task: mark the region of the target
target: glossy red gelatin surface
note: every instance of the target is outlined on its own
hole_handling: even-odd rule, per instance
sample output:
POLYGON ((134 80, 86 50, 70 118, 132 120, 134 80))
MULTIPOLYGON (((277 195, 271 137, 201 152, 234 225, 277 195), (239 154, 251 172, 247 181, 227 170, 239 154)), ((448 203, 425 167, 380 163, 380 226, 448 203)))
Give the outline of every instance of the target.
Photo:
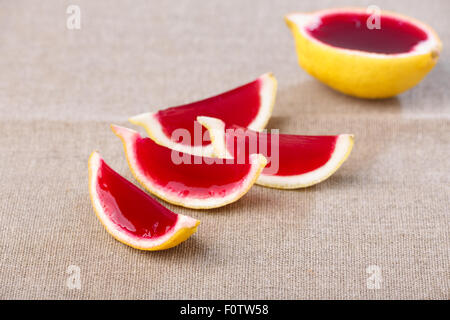
MULTIPOLYGON (((236 125, 247 127, 255 118, 259 111, 260 105, 260 92, 261 82, 259 79, 252 82, 232 90, 204 100, 188 104, 159 111, 156 116, 162 125, 164 133, 171 138, 173 131, 180 128, 187 129, 192 137, 191 145, 199 145, 200 143, 194 140, 194 126, 197 116, 205 116, 218 118, 225 122, 227 126, 236 125)), ((202 141, 202 145, 209 145, 210 141, 202 141)), ((202 130, 202 137, 207 130, 201 126, 202 130)), ((189 141, 175 141, 185 144, 189 144, 189 141)))
POLYGON ((176 224, 178 216, 145 193, 109 167, 102 159, 98 173, 97 194, 105 212, 115 224, 119 226, 124 230, 135 236, 142 238, 154 238, 165 234, 176 224))
POLYGON ((261 174, 267 174, 281 176, 286 176, 303 174, 314 170, 324 165, 330 158, 335 148, 337 136, 306 136, 298 135, 278 134, 278 140, 272 140, 272 134, 268 133, 259 133, 254 131, 234 128, 233 134, 229 130, 226 136, 226 143, 227 149, 237 160, 240 156, 248 159, 249 153, 261 153, 267 158, 268 163, 261 174), (278 148, 278 170, 276 173, 272 172, 272 162, 276 161, 277 152, 274 148, 278 148), (253 143, 253 147, 249 146, 253 143))
POLYGON ((368 29, 367 22, 370 16, 369 14, 355 13, 335 13, 327 15, 321 17, 321 23, 317 26, 307 27, 307 31, 315 38, 327 44, 337 47, 348 49, 357 50, 375 53, 390 54, 405 53, 411 51, 418 43, 427 39, 427 34, 422 30, 409 22, 382 15, 380 19, 380 29, 368 29))
POLYGON ((242 164, 212 163, 217 159, 187 155, 156 144, 152 139, 137 137, 136 140, 135 152, 138 163, 144 175, 165 189, 171 192, 175 192, 178 196, 183 197, 187 196, 202 199, 212 197, 219 197, 224 196, 235 190, 241 184, 243 179, 249 172, 251 168, 250 163, 242 164), (172 159, 172 151, 181 158, 190 160, 183 163, 177 164, 172 159))

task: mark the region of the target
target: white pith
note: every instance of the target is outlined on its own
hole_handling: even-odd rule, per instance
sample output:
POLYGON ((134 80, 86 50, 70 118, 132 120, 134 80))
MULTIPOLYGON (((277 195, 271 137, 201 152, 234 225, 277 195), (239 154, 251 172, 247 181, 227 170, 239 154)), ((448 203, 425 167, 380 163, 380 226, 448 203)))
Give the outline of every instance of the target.
POLYGON ((162 245, 171 239, 180 229, 187 228, 192 228, 196 226, 199 220, 180 214, 177 214, 177 222, 170 231, 165 234, 158 237, 147 239, 138 237, 131 234, 113 222, 105 212, 99 196, 97 192, 98 178, 98 174, 102 160, 99 154, 96 152, 91 155, 89 160, 90 176, 89 187, 90 187, 92 202, 99 219, 109 233, 118 240, 136 248, 145 249, 150 249, 162 245))
POLYGON ((161 124, 157 118, 156 112, 151 112, 147 113, 144 113, 133 117, 128 120, 134 124, 143 126, 148 133, 150 138, 159 144, 170 148, 177 151, 191 154, 199 156, 211 156, 213 153, 213 148, 211 144, 202 146, 191 146, 180 143, 175 142, 169 137, 165 134, 161 125, 161 124))
POLYGON ((286 19, 295 24, 300 33, 311 41, 322 46, 332 47, 332 48, 347 54, 365 56, 376 58, 399 58, 414 55, 426 54, 431 52, 439 54, 441 47, 441 43, 432 30, 425 24, 417 20, 388 11, 381 11, 381 16, 391 17, 398 20, 407 22, 412 24, 419 28, 427 34, 427 39, 419 42, 412 50, 404 53, 388 54, 369 52, 360 50, 348 49, 333 46, 325 43, 313 37, 306 31, 306 27, 310 27, 315 25, 319 26, 322 17, 330 14, 343 13, 366 13, 366 9, 354 8, 341 8, 339 9, 331 9, 318 11, 311 13, 293 13, 286 16, 286 19))
POLYGON ((260 108, 256 117, 247 127, 255 131, 260 131, 264 129, 271 115, 274 101, 274 93, 276 89, 276 83, 271 74, 267 73, 258 78, 261 84, 262 84, 260 90, 260 108))
MULTIPOLYGON (((190 208, 199 209, 204 209, 220 207, 233 202, 237 200, 247 192, 253 184, 268 161, 264 156, 255 154, 250 158, 250 169, 246 176, 242 179, 241 183, 225 196, 212 197, 206 198, 198 198, 190 196, 181 197, 178 193, 166 189, 162 186, 154 181, 147 175, 145 175, 137 160, 135 152, 135 145, 136 137, 140 137, 136 131, 118 126, 114 126, 115 133, 120 135, 123 141, 129 164, 137 180, 149 191, 160 198, 170 203, 190 208)), ((161 159, 161 161, 171 161, 171 159, 161 159)), ((197 164, 200 165, 209 165, 207 164, 197 164)))
POLYGON ((196 120, 205 127, 209 132, 211 140, 211 144, 214 150, 214 156, 225 159, 233 159, 233 157, 228 151, 226 147, 225 130, 225 123, 221 120, 216 118, 200 116, 196 120))
MULTIPOLYGON (((286 188, 299 188, 313 185, 324 180, 337 170, 349 154, 353 144, 353 135, 347 134, 342 134, 338 136, 334 150, 329 160, 322 166, 312 171, 303 174, 287 176, 271 175, 267 175, 262 172, 258 178, 256 183, 264 186, 286 188)), ((214 147, 216 155, 223 158, 233 158, 233 157, 226 148, 225 127, 223 122, 219 119, 208 117, 198 117, 197 120, 198 121, 207 128, 210 133, 212 143, 214 147)))
MULTIPOLYGON (((202 146, 191 146, 175 142, 168 136, 164 132, 160 122, 157 117, 157 112, 148 112, 131 117, 129 121, 134 124, 143 126, 152 139, 159 144, 181 152, 187 153, 200 156, 211 157, 214 151, 213 146, 210 144, 202 146)), ((257 115, 249 125, 248 128, 257 131, 261 131, 266 125, 271 115, 274 101, 274 93, 276 89, 276 81, 270 72, 259 77, 258 79, 262 84, 260 90, 260 108, 257 115)))

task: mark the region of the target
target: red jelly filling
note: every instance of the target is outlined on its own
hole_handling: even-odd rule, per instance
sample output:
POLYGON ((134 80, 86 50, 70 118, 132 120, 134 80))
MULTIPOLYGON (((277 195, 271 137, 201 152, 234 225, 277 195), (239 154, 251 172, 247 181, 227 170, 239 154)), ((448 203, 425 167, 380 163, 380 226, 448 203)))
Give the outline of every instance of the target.
POLYGON ((211 197, 227 195, 242 183, 242 179, 249 173, 251 167, 248 163, 239 165, 223 163, 224 164, 212 163, 217 159, 194 156, 175 151, 157 144, 148 138, 142 138, 138 137, 136 141, 135 153, 139 165, 144 174, 150 179, 163 187, 169 191, 174 192, 183 197, 189 196, 202 199, 211 197), (172 156, 176 157, 175 162, 172 156))
MULTIPOLYGON (((191 145, 199 145, 201 140, 204 145, 208 145, 210 141, 202 141, 204 139, 194 139, 194 126, 197 116, 205 116, 218 118, 225 122, 227 126, 235 124, 246 128, 255 118, 258 113, 260 106, 260 79, 252 82, 227 92, 204 100, 188 104, 159 111, 156 116, 162 125, 164 133, 171 138, 174 130, 181 128, 187 129, 191 137, 191 145)), ((207 130, 202 127, 202 137, 207 130)), ((185 141, 179 140, 184 144, 189 144, 189 141, 185 141)))
POLYGON ((102 160, 98 173, 98 177, 97 192, 105 213, 109 216, 112 221, 123 229, 136 236, 146 238, 154 238, 166 234, 176 224, 178 216, 145 193, 113 170, 102 160))
POLYGON ((324 165, 330 158, 335 148, 337 136, 307 136, 278 134, 278 143, 276 139, 272 140, 272 134, 264 133, 259 133, 248 130, 243 132, 242 129, 231 134, 227 133, 227 150, 233 155, 235 159, 243 158, 248 159, 249 153, 261 153, 267 158, 268 162, 262 173, 267 174, 281 176, 297 175, 306 173, 314 170, 324 165), (278 161, 278 171, 273 173, 272 166, 274 161, 278 161), (278 156, 276 149, 278 149, 278 156))
POLYGON ((335 13, 321 17, 320 25, 308 27, 307 30, 311 36, 327 44, 337 47, 376 53, 388 54, 405 53, 411 51, 418 43, 427 39, 427 34, 422 30, 409 22, 386 16, 380 16, 380 29, 368 29, 367 22, 370 16, 369 14, 357 13, 335 13))

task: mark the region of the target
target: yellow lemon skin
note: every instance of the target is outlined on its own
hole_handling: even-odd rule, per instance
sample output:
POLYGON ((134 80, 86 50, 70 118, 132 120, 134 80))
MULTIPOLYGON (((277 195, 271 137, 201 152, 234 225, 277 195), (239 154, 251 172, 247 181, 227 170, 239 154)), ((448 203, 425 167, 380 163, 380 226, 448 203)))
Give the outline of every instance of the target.
MULTIPOLYGON (((200 221, 198 221, 194 227, 188 228, 183 228, 179 230, 167 241, 159 246, 153 247, 149 249, 143 249, 146 250, 155 251, 160 250, 164 250, 172 248, 185 241, 186 240, 193 234, 197 231, 197 228, 200 223, 200 221)), ((140 249, 142 248, 138 248, 136 249, 140 249)))
POLYGON ((422 54, 383 55, 367 54, 356 51, 341 49, 315 41, 302 33, 297 25, 287 18, 284 19, 293 33, 299 65, 311 75, 332 88, 345 94, 357 97, 373 99, 393 97, 417 85, 434 66, 439 58, 440 47, 422 54))

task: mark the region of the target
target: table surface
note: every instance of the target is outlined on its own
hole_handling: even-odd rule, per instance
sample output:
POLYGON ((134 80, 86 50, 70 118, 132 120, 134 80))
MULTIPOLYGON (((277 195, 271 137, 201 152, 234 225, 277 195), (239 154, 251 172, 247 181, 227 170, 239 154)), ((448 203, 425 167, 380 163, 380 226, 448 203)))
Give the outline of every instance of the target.
POLYGON ((361 100, 340 94, 319 83, 298 66, 292 37, 283 20, 283 14, 295 11, 310 11, 334 6, 371 5, 372 1, 176 1, 76 1, 81 9, 81 30, 67 30, 66 25, 68 1, 6 1, 0 11, 0 229, 0 299, 32 298, 83 299, 117 298, 132 299, 310 299, 450 298, 449 244, 450 208, 449 194, 450 148, 450 55, 446 47, 450 42, 450 1, 376 1, 379 7, 415 17, 433 26, 444 42, 444 50, 436 67, 417 87, 395 98, 378 101, 361 100), (97 148, 111 166, 136 184, 128 169, 120 142, 109 129, 110 123, 132 126, 125 121, 131 115, 189 102, 213 95, 250 81, 269 70, 278 78, 279 89, 273 116, 268 126, 289 133, 318 134, 355 133, 355 147, 349 159, 335 175, 321 184, 306 189, 285 191, 256 186, 241 200, 225 207, 208 211, 198 211, 167 205, 171 210, 198 218, 203 222, 194 236, 174 249, 158 252, 142 252, 123 245, 107 234, 95 216, 89 199, 87 161, 90 153, 97 148), (369 290, 367 267, 377 265, 381 275, 380 290, 369 290), (70 289, 67 285, 69 265, 80 267, 81 289, 70 289))

